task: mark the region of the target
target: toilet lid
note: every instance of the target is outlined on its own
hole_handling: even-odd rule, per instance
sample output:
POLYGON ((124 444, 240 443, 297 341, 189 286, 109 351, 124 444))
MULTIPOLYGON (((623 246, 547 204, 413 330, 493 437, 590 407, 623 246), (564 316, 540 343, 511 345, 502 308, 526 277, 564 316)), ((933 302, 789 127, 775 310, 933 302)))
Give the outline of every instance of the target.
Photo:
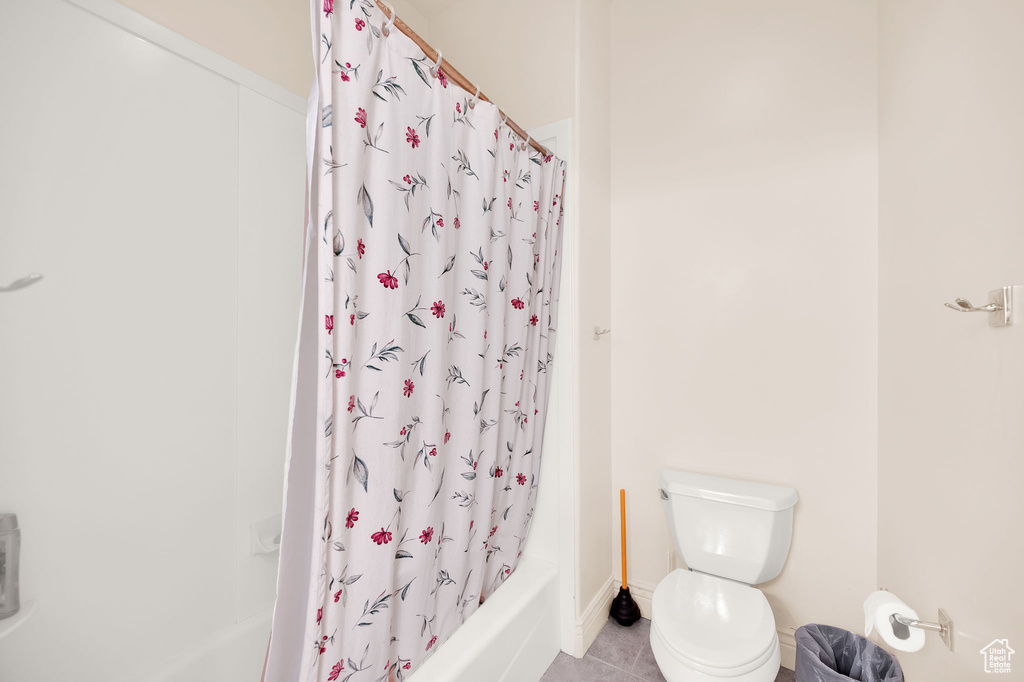
POLYGON ((663 641, 684 657, 704 666, 716 668, 734 668, 746 665, 764 656, 766 651, 774 645, 776 633, 774 616, 764 594, 758 589, 722 578, 679 569, 667 576, 657 587, 652 599, 652 624, 659 629, 663 641))

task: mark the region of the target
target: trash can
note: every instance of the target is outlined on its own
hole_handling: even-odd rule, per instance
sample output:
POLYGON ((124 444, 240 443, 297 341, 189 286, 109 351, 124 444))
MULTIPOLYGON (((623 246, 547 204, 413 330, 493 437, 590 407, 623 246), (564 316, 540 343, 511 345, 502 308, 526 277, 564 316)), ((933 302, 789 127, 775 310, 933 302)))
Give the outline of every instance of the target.
POLYGON ((863 637, 842 629, 824 625, 810 624, 798 628, 796 632, 796 682, 848 682, 853 679, 859 682, 904 682, 904 675, 896 658, 874 643, 863 637))

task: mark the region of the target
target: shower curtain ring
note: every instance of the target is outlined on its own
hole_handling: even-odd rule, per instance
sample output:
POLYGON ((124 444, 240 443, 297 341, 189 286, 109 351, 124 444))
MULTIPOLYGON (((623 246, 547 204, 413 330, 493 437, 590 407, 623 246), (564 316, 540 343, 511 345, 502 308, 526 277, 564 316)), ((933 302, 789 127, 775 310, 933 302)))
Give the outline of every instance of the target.
POLYGON ((480 93, 480 89, 477 85, 476 91, 473 97, 469 100, 468 106, 472 109, 474 109, 478 100, 480 93))
POLYGON ((522 150, 525 151, 529 148, 530 142, 532 137, 528 134, 525 141, 522 146, 522 150))
POLYGON ((500 125, 505 125, 505 124, 507 120, 507 115, 503 111, 500 122, 500 125))
POLYGON ((437 59, 433 66, 430 68, 430 72, 433 77, 437 78, 439 73, 442 60, 442 55, 441 51, 437 51, 437 59))
POLYGON ((389 10, 390 14, 388 21, 381 29, 382 34, 387 38, 390 34, 390 30, 394 25, 396 18, 396 14, 392 5, 384 0, 381 0, 382 4, 389 10))

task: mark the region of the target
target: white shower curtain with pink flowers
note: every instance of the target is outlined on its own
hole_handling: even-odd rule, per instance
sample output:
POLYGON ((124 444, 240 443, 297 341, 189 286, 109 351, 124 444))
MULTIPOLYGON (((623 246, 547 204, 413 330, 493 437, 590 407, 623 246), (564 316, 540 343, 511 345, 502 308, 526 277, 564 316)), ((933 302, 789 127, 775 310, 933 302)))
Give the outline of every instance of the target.
POLYGON ((536 500, 557 314, 564 162, 534 150, 502 122, 499 110, 449 81, 407 36, 386 26, 387 18, 371 0, 316 0, 313 22, 318 78, 311 102, 306 317, 319 323, 301 348, 296 382, 315 387, 315 408, 294 417, 277 608, 265 679, 269 682, 401 681, 425 659, 517 568, 536 500))

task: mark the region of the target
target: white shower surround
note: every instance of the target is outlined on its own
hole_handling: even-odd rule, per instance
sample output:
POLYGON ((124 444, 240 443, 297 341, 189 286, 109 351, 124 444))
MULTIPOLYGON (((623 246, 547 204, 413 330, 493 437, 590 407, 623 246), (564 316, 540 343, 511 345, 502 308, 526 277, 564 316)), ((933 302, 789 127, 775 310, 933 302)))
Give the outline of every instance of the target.
POLYGON ((71 674, 84 682, 146 680, 198 646, 272 605, 276 560, 249 554, 249 522, 280 510, 281 470, 299 266, 292 229, 302 230, 304 101, 112 2, 37 0, 4 4, 0 26, 0 52, 14 68, 0 70, 0 85, 11 105, 3 109, 0 271, 39 270, 46 278, 37 286, 4 298, 0 356, 19 360, 5 365, 0 405, 10 427, 0 429, 0 498, 19 515, 25 535, 22 581, 26 618, 0 641, 0 680, 36 680, 71 674), (53 637, 67 631, 56 657, 53 637))

